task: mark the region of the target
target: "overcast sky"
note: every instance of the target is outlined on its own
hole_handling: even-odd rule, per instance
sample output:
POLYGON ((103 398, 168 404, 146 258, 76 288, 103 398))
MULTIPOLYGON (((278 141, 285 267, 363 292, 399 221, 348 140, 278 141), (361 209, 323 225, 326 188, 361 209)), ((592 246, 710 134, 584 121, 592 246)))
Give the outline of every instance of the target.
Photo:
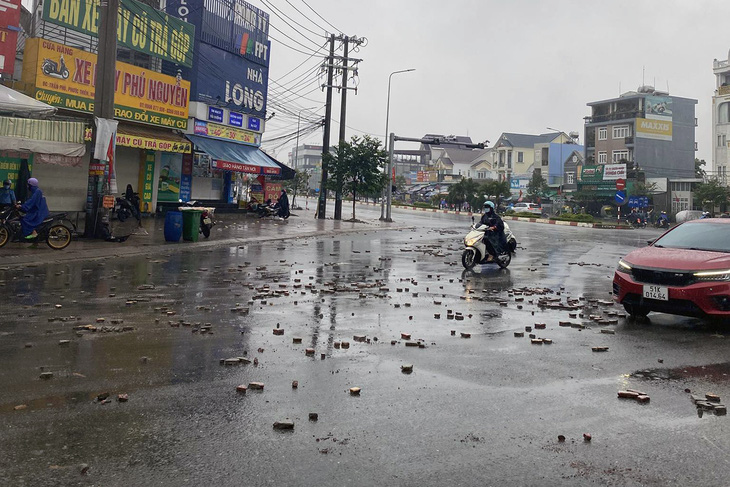
MULTIPOLYGON (((395 70, 415 68, 416 72, 393 75, 389 130, 399 135, 419 137, 427 133, 470 135, 474 141, 490 140, 493 144, 502 132, 541 133, 552 127, 568 132, 579 131, 583 143, 583 118, 589 114, 587 102, 611 98, 642 85, 642 68, 645 72, 644 82, 674 95, 697 99, 699 157, 711 161, 711 99, 714 90, 713 59, 727 59, 730 42, 730 0, 614 0, 606 1, 570 0, 453 0, 448 2, 432 0, 306 0, 319 14, 345 34, 367 37, 369 44, 354 55, 363 59, 358 73, 360 82, 357 95, 348 95, 348 138, 363 131, 383 137, 385 130, 388 75, 395 70)), ((248 0, 271 14, 272 51, 269 77, 285 84, 314 64, 313 59, 286 78, 281 77, 308 57, 281 45, 280 41, 302 49, 276 28, 306 45, 313 45, 291 29, 262 0, 248 0)), ((326 28, 326 24, 299 0, 268 0, 286 14, 315 31, 319 30, 293 9, 292 4, 326 28)), ((267 127, 267 136, 296 130, 296 119, 285 120, 275 117, 267 127)), ((318 91, 295 103, 300 107, 322 106, 324 95, 318 91)), ((284 161, 294 142, 279 149, 276 155, 284 161)), ((321 144, 321 131, 306 138, 305 142, 321 144)), ((339 97, 336 93, 333 117, 339 120, 339 97)), ((334 124, 332 142, 337 143, 338 124, 334 124)), ((314 40, 316 36, 292 24, 314 40)), ((278 95, 270 91, 270 100, 276 100, 278 95)))

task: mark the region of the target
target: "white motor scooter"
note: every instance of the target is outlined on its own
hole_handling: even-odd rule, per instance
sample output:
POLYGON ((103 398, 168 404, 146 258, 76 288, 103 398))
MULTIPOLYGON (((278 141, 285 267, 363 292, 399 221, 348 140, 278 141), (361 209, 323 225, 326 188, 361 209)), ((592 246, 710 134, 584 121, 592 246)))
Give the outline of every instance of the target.
POLYGON ((462 254, 462 263, 465 269, 470 270, 478 264, 483 264, 492 263, 496 264, 501 268, 507 268, 511 262, 512 253, 515 251, 517 243, 515 238, 509 227, 505 222, 504 227, 505 235, 507 242, 507 248, 505 252, 497 256, 493 245, 489 240, 493 237, 496 241, 496 236, 488 235, 487 229, 487 225, 477 225, 472 222, 471 230, 464 239, 465 249, 462 254))

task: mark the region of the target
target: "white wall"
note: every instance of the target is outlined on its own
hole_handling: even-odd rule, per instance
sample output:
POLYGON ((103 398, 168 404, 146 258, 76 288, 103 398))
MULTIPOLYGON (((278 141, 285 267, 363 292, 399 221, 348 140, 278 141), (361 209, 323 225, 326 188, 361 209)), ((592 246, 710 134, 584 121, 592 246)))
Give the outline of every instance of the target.
POLYGON ((51 164, 34 163, 32 169, 32 177, 37 178, 51 212, 72 212, 85 210, 88 180, 88 172, 89 158, 88 154, 82 158, 80 167, 69 167, 51 164))
POLYGON ((117 147, 116 152, 117 163, 115 167, 118 190, 118 195, 124 193, 127 184, 131 184, 135 192, 140 192, 139 183, 140 160, 143 152, 139 149, 124 147, 117 147))

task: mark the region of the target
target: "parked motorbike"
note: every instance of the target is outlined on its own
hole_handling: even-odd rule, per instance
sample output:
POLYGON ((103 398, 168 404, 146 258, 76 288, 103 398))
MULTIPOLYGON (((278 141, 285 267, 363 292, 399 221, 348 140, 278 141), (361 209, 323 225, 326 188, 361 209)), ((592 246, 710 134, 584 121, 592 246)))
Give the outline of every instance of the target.
POLYGON ((507 268, 511 262, 512 254, 516 248, 517 242, 508 225, 505 222, 505 235, 507 242, 507 247, 502 253, 498 254, 494 249, 499 246, 497 235, 493 232, 487 230, 487 225, 478 225, 472 222, 471 230, 464 239, 465 249, 462 254, 462 263, 465 269, 470 270, 474 268, 477 264, 486 264, 491 263, 496 264, 501 268, 507 268))
POLYGON ((137 221, 141 223, 140 201, 138 193, 133 193, 131 197, 129 198, 125 195, 116 198, 116 203, 113 209, 113 214, 121 223, 132 217, 134 217, 137 221))
POLYGON ((49 247, 55 250, 61 250, 65 248, 70 244, 72 237, 76 232, 76 228, 67 218, 67 213, 60 213, 52 215, 45 219, 42 223, 36 230, 38 236, 32 239, 27 239, 23 238, 19 210, 12 206, 0 210, 0 247, 5 246, 9 241, 18 242, 36 243, 45 241, 49 247))
POLYGON ((43 60, 42 65, 42 72, 48 76, 59 77, 64 80, 68 78, 70 73, 65 64, 64 58, 62 54, 58 63, 52 60, 47 58, 43 60))
MULTIPOLYGON (((200 224, 199 233, 202 233, 205 238, 209 238, 212 228, 216 223, 214 219, 214 208, 202 207, 202 213, 200 219, 200 224)), ((188 201, 182 206, 189 207, 193 207, 197 208, 197 201, 188 201)))

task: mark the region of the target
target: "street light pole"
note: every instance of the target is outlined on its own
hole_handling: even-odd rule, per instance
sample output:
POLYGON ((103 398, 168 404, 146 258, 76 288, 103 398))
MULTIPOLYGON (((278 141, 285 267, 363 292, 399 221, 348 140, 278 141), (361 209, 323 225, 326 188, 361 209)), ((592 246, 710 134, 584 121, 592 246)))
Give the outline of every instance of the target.
MULTIPOLYGON (((392 76, 396 74, 415 71, 415 68, 410 68, 408 69, 400 70, 392 72, 389 76, 388 83, 386 118, 386 123, 385 132, 386 142, 385 151, 387 152, 389 148, 389 139, 390 135, 388 131, 389 127, 389 112, 390 104, 391 82, 392 76)), ((380 219, 381 221, 386 220, 385 213, 385 198, 381 198, 381 214, 380 219)), ((390 168, 386 180, 386 184, 390 184, 390 168)), ((390 205, 388 205, 388 212, 387 221, 390 221, 390 205)), ((392 164, 392 155, 389 159, 389 165, 392 164)))
POLYGON ((311 110, 317 107, 311 107, 309 108, 302 108, 298 113, 297 135, 296 140, 295 153, 294 164, 295 170, 298 166, 298 151, 299 143, 300 129, 300 125, 301 113, 306 110, 311 110))

